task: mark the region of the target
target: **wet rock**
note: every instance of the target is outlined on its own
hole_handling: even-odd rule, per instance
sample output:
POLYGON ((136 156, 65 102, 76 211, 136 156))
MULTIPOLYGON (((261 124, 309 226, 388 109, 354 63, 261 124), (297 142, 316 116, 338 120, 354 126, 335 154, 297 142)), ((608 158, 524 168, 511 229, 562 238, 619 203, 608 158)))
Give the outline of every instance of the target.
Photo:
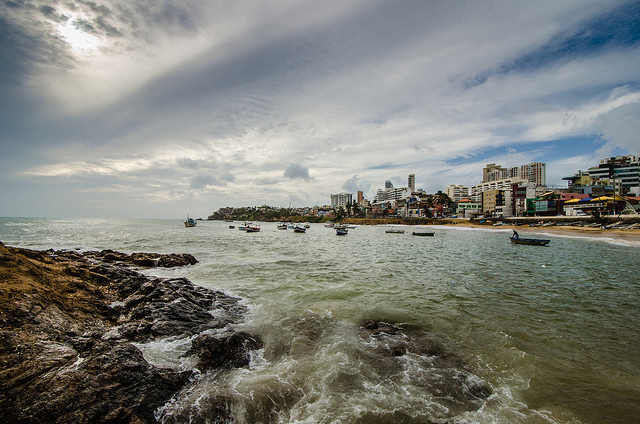
POLYGON ((109 263, 120 263, 131 264, 140 267, 178 267, 188 265, 193 265, 198 262, 195 257, 189 254, 164 254, 139 252, 128 255, 124 253, 111 250, 105 250, 98 252, 87 252, 83 255, 109 263))
MULTIPOLYGON (((71 251, 41 252, 9 247, 0 244, 0 402, 0 422, 23 423, 73 422, 82 423, 124 422, 147 423, 155 422, 154 411, 165 403, 190 380, 191 373, 157 368, 149 364, 132 342, 147 341, 166 336, 186 336, 221 327, 241 319, 245 309, 237 299, 194 285, 184 278, 164 280, 143 275, 125 265, 134 263, 130 256, 111 251, 79 253, 71 251)), ((211 344, 202 343, 203 358, 209 356, 207 367, 245 366, 249 349, 261 345, 257 339, 243 334, 237 335, 229 331, 227 337, 214 348, 211 344)), ((174 266, 180 259, 193 264, 187 257, 168 255, 169 266, 174 266)), ((135 260, 144 261, 143 255, 135 260)))
POLYGON ((203 371, 212 369, 223 368, 241 368, 249 365, 250 359, 250 351, 259 349, 263 347, 262 341, 258 338, 245 332, 226 332, 218 335, 203 334, 195 338, 192 344, 192 349, 199 358, 197 367, 203 371))
POLYGON ((492 391, 489 385, 474 374, 461 358, 423 329, 413 327, 401 328, 385 323, 367 319, 359 325, 363 335, 372 349, 365 353, 365 360, 385 379, 390 380, 411 378, 415 386, 420 387, 435 397, 441 404, 445 405, 452 411, 457 413, 465 411, 476 410, 482 406, 482 401, 490 396, 492 391), (412 372, 408 374, 404 372, 407 363, 411 363, 412 372))

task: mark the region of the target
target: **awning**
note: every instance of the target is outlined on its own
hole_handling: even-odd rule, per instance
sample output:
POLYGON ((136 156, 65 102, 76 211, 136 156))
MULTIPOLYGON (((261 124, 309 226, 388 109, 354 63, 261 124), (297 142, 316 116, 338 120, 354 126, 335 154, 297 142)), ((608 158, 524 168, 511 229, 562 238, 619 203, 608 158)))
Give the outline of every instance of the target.
POLYGON ((571 203, 577 203, 581 200, 579 199, 575 198, 564 202, 564 204, 571 203))

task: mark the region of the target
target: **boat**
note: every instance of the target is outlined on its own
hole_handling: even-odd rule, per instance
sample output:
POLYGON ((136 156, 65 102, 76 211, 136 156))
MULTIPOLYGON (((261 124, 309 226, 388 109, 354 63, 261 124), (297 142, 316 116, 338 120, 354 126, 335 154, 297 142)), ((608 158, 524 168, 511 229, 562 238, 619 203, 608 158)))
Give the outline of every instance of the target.
POLYGON ((511 242, 517 244, 531 245, 546 246, 552 240, 542 239, 518 238, 514 237, 510 237, 511 242))
POLYGON ((404 230, 388 229, 390 230, 385 230, 385 233, 398 234, 404 234, 405 232, 405 230, 404 230))
POLYGON ((348 234, 348 230, 345 224, 336 224, 334 227, 336 231, 336 235, 344 235, 348 234))
POLYGON ((310 224, 305 224, 304 227, 308 229, 310 228, 310 224))
POLYGON ((229 229, 233 229, 236 227, 233 225, 229 225, 229 229))
POLYGON ((351 225, 347 224, 345 227, 345 228, 350 229, 355 229, 356 227, 356 225, 351 225))
POLYGON ((252 232, 259 232, 260 230, 260 226, 257 224, 251 224, 251 223, 246 225, 246 231, 247 233, 252 232))
POLYGON ((334 227, 334 223, 327 223, 323 225, 325 226, 323 227, 328 228, 332 228, 334 227))
POLYGON ((277 229, 280 230, 286 230, 287 228, 287 224, 285 223, 280 223, 282 224, 278 224, 277 229))
POLYGON ((435 232, 418 232, 414 231, 413 233, 412 231, 412 235, 417 236, 434 236, 435 232))
POLYGON ((296 225, 293 229, 294 232, 299 233, 304 233, 306 232, 306 228, 296 225))
POLYGON ((197 221, 192 218, 191 219, 188 215, 187 218, 187 220, 183 222, 186 227, 194 227, 197 225, 197 221))

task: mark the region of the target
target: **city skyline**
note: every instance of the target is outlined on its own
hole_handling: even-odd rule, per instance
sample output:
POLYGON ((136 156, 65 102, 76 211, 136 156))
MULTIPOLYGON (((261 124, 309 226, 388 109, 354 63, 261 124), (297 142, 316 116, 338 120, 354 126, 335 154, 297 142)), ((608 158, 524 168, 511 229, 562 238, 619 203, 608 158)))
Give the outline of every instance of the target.
POLYGON ((563 177, 596 165, 605 157, 640 153, 640 3, 632 1, 531 2, 455 1, 448 2, 278 1, 231 3, 199 0, 150 2, 103 1, 99 7, 90 2, 73 1, 46 3, 3 2, 0 6, 0 57, 0 216, 167 218, 206 215, 224 206, 271 205, 325 205, 332 193, 361 191, 370 200, 387 179, 397 186, 406 185, 408 174, 416 174, 415 187, 432 193, 458 183, 470 187, 482 181, 482 170, 489 162, 511 167, 534 162, 546 163, 546 184, 566 187, 563 177))

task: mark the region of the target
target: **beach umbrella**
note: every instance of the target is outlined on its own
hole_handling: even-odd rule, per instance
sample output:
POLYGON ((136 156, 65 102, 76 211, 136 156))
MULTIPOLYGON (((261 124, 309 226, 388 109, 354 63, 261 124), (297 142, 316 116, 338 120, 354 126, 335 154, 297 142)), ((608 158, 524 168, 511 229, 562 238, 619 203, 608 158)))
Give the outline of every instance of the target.
POLYGON ((564 202, 565 204, 570 203, 577 203, 581 200, 579 199, 575 198, 564 202))

